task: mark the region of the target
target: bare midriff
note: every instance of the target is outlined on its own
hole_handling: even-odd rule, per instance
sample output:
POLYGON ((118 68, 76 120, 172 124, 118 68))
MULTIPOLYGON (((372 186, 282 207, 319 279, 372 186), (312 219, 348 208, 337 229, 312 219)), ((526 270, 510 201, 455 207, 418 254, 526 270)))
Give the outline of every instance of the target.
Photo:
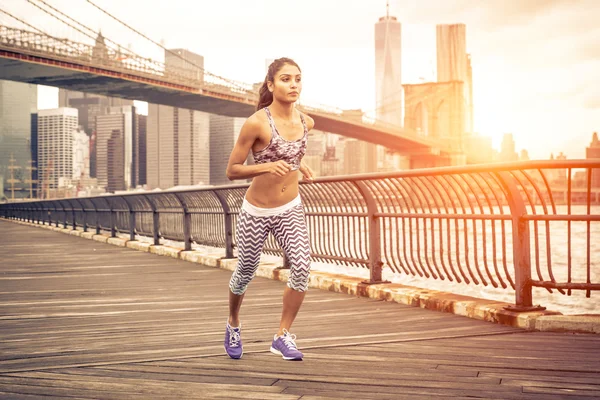
POLYGON ((254 177, 252 182, 245 196, 247 201, 256 207, 265 208, 272 208, 284 205, 296 198, 298 194, 298 187, 299 171, 295 170, 288 173, 284 176, 276 176, 271 174, 267 174, 254 177))

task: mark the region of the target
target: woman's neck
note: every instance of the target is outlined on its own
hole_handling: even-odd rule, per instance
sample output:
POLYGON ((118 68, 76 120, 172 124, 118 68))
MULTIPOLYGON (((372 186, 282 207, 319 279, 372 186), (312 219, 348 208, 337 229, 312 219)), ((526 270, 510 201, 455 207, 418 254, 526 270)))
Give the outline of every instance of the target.
POLYGON ((269 108, 275 115, 281 119, 288 120, 292 121, 294 114, 294 103, 285 104, 275 101, 273 101, 269 108))

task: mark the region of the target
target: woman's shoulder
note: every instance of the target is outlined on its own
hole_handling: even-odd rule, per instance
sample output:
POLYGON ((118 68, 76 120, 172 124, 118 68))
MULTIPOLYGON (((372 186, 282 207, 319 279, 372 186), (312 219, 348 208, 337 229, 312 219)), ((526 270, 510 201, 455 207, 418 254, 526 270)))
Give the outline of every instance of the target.
POLYGON ((264 134, 269 128, 269 123, 264 110, 261 109, 255 112, 250 116, 246 119, 241 128, 240 135, 243 135, 245 137, 250 137, 255 138, 264 134))
POLYGON ((310 131, 314 126, 314 119, 305 113, 299 110, 298 111, 305 121, 307 126, 307 129, 310 131))
POLYGON ((247 118, 244 124, 250 127, 257 127, 264 126, 265 123, 268 124, 268 121, 267 116, 263 108, 259 110, 255 111, 251 116, 247 118))

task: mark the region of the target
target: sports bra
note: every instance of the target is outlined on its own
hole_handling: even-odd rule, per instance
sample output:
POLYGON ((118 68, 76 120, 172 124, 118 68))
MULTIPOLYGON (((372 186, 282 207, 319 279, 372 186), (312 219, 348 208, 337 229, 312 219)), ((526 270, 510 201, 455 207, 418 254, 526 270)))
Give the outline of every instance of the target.
POLYGON ((269 144, 263 149, 253 153, 254 160, 256 164, 260 164, 270 162, 274 162, 279 160, 283 160, 292 166, 292 170, 297 170, 300 166, 300 162, 306 151, 308 131, 303 115, 300 112, 300 116, 304 129, 304 135, 299 139, 295 141, 289 141, 283 138, 278 132, 269 109, 266 106, 264 109, 267 115, 271 130, 271 138, 269 144))

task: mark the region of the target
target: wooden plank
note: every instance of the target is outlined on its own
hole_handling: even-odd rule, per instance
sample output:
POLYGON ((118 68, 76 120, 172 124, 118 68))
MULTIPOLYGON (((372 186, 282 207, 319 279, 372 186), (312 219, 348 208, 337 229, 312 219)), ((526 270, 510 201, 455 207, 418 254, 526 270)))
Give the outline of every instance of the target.
POLYGON ((284 388, 273 386, 261 386, 183 382, 153 381, 124 378, 100 377, 96 376, 85 380, 69 379, 56 379, 36 376, 40 373, 19 373, 8 376, 0 376, 0 385, 33 385, 47 388, 50 394, 55 389, 71 389, 76 395, 97 393, 93 396, 102 397, 104 393, 118 392, 128 394, 144 395, 151 398, 156 395, 182 398, 223 397, 232 396, 237 398, 256 399, 298 399, 297 395, 280 395, 284 388))
POLYGON ((599 396, 595 379, 600 369, 600 335, 577 335, 531 332, 414 307, 310 289, 292 331, 299 336, 297 342, 306 355, 302 363, 289 363, 268 352, 270 343, 280 320, 283 283, 257 278, 252 282, 242 308, 243 334, 245 353, 241 360, 231 360, 224 354, 223 336, 228 307, 227 286, 231 272, 1 221, 0 232, 6 245, 0 247, 0 258, 3 262, 0 289, 0 397, 17 399, 46 396, 113 399, 130 398, 134 399, 186 397, 195 398, 296 398, 451 398, 556 399, 599 396), (39 253, 24 246, 24 242, 41 244, 39 253))

